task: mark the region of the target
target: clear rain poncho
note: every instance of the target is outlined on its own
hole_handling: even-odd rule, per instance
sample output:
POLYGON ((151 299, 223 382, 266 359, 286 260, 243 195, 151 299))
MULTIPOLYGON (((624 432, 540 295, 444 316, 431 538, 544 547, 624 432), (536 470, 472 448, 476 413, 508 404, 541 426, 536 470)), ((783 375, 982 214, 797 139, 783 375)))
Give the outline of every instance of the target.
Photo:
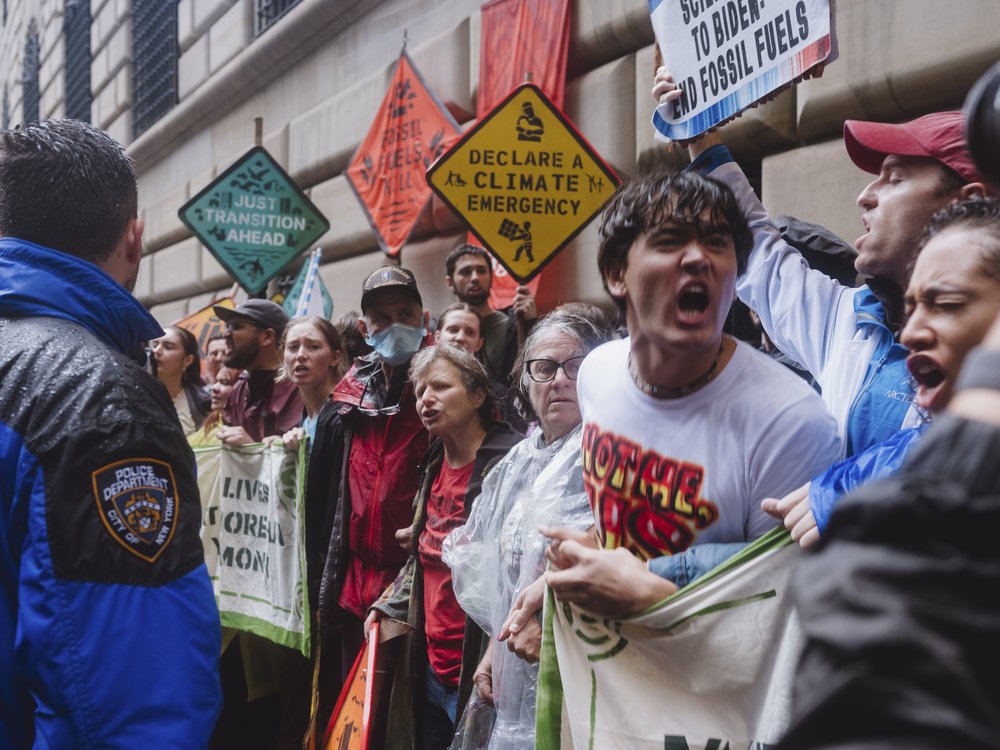
MULTIPOLYGON (((451 568, 454 593, 463 609, 493 639, 508 616, 514 598, 545 571, 547 540, 537 531, 540 524, 585 530, 594 524, 592 511, 584 489, 581 459, 581 425, 546 447, 540 429, 514 447, 488 474, 466 524, 454 530, 443 543, 443 560, 451 568)), ((489 746, 490 750, 527 750, 534 747, 535 713, 538 665, 525 662, 506 648, 493 648, 492 686, 497 715, 489 746)))

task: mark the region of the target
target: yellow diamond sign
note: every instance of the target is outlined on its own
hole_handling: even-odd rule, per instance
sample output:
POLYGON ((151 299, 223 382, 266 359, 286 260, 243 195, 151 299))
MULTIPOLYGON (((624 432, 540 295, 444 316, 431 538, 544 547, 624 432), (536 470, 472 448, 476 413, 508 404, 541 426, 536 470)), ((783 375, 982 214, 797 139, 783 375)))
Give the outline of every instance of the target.
POLYGON ((593 219, 611 196, 620 180, 538 87, 526 83, 515 90, 450 149, 427 172, 428 183, 437 195, 452 209, 513 277, 522 283, 532 278, 593 219))

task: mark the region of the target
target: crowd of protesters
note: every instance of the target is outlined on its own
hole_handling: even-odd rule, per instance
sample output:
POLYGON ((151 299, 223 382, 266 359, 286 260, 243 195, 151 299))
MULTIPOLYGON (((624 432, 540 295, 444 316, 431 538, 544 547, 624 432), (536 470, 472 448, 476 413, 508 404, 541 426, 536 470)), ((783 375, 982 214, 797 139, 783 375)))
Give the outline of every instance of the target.
MULTIPOLYGON (((0 525, 0 746, 125 746, 160 733, 166 747, 296 747, 317 742, 374 623, 402 622, 406 634, 393 645, 379 740, 388 748, 533 748, 545 595, 615 621, 662 602, 779 525, 806 549, 795 590, 806 640, 785 747, 873 747, 894 731, 892 747, 999 746, 1000 732, 991 644, 1000 620, 985 584, 995 582, 1000 410, 1000 204, 964 146, 962 113, 944 111, 896 125, 848 121, 843 131, 849 159, 876 177, 857 197, 865 233, 855 242, 859 286, 845 285, 813 267, 767 214, 725 145, 714 135, 693 143, 687 170, 648 167, 624 182, 602 214, 597 269, 609 299, 607 308, 571 302, 540 316, 529 288, 520 286, 509 310, 491 308, 492 259, 479 247, 461 243, 445 259, 442 283, 458 300, 432 318, 411 271, 391 264, 376 269, 360 282, 360 310, 333 323, 321 317, 290 318, 278 304, 261 298, 214 310, 226 327, 205 349, 181 326, 162 330, 127 292, 138 262, 142 223, 135 215, 134 176, 118 145, 90 126, 51 120, 0 135, 0 263, 11 282, 0 285, 0 458, 4 463, 0 525), (315 646, 311 660, 249 633, 219 633, 197 538, 197 509, 184 507, 176 541, 115 530, 122 511, 101 500, 132 471, 165 485, 188 506, 197 498, 189 445, 235 447, 263 441, 309 452, 305 491, 305 580, 315 646), (86 181, 74 189, 99 196, 82 214, 118 211, 113 233, 80 224, 93 247, 53 234, 46 219, 45 174, 65 167, 64 139, 78 147, 95 175, 118 169, 121 183, 100 192, 86 181), (85 274, 106 298, 97 312, 44 290, 85 274), (765 352, 725 328, 737 296, 761 322, 765 352), (486 706, 495 717, 484 737, 463 737, 463 716, 486 706), (251 664, 267 661, 273 680, 269 695, 250 701, 251 664), (141 676, 104 665, 147 655, 152 644, 161 655, 141 676), (975 618, 961 626, 927 613, 937 605, 975 618), (152 379, 128 355, 146 343, 152 379), (9 185, 42 185, 24 191, 40 208, 17 201, 9 185), (963 571, 985 587, 976 591, 959 582, 963 571), (852 589, 862 574, 873 583, 870 593, 852 589)), ((660 69, 652 93, 662 103, 680 95, 668 72, 660 69)))

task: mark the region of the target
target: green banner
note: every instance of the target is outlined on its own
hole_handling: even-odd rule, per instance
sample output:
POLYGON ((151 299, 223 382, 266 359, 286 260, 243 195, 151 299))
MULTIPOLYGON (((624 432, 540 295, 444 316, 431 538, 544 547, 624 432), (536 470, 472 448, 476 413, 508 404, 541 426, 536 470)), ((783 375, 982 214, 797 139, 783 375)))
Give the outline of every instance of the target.
POLYGON ((769 532, 711 572, 657 605, 621 621, 597 617, 573 605, 557 602, 547 590, 536 717, 536 749, 565 750, 572 748, 601 748, 605 750, 720 750, 725 747, 764 750, 780 740, 790 716, 792 682, 803 637, 787 594, 791 572, 800 550, 783 527, 769 532))
POLYGON ((223 626, 256 634, 310 656, 310 639, 305 554, 304 515, 304 488, 307 458, 306 441, 302 441, 297 452, 287 451, 279 445, 268 447, 259 444, 232 449, 222 446, 195 449, 203 511, 202 538, 207 566, 212 579, 223 626))

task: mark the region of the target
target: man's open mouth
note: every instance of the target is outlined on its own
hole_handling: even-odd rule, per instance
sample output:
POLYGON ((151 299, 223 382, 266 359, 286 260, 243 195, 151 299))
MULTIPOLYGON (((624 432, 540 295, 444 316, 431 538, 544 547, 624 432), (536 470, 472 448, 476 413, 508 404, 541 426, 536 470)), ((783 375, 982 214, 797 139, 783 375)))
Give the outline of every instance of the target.
POLYGON ((697 281, 684 287, 678 297, 678 306, 681 319, 685 321, 697 322, 702 319, 710 304, 710 298, 707 286, 697 281))

